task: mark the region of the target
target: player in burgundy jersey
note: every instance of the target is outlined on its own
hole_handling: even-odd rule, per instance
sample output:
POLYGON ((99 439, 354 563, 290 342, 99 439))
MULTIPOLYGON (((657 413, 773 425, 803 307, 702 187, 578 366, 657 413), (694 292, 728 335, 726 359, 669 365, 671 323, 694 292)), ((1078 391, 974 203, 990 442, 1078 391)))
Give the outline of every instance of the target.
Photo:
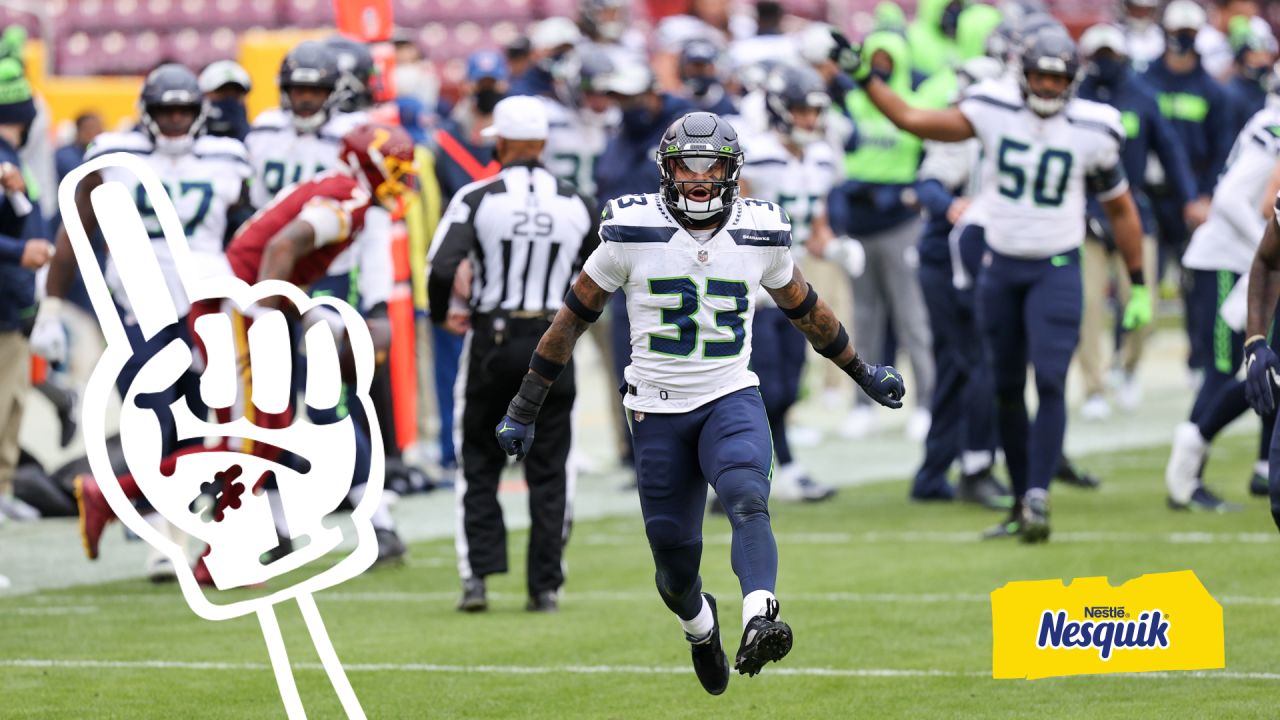
MULTIPOLYGON (((413 142, 406 132, 398 127, 365 123, 342 137, 339 164, 332 170, 284 190, 241 227, 225 251, 235 276, 251 284, 266 279, 286 280, 304 289, 324 275, 331 262, 354 241, 363 225, 366 210, 377 204, 397 213, 413 187, 413 142)), ((81 525, 85 547, 91 559, 96 559, 101 533, 114 516, 95 480, 85 475, 84 482, 81 525)), ((292 421, 292 411, 272 415, 255 411, 251 402, 240 401, 236 407, 247 420, 263 428, 287 427, 292 421)), ((248 352, 244 343, 252 318, 231 310, 239 352, 248 352)), ((274 460, 278 449, 242 441, 237 449, 274 460)), ((130 474, 118 478, 126 497, 133 499, 142 495, 130 474)), ((161 472, 173 473, 180 452, 162 459, 161 472)), ((240 388, 240 398, 250 398, 249 388, 240 388)), ((201 451, 200 446, 182 452, 201 451)))

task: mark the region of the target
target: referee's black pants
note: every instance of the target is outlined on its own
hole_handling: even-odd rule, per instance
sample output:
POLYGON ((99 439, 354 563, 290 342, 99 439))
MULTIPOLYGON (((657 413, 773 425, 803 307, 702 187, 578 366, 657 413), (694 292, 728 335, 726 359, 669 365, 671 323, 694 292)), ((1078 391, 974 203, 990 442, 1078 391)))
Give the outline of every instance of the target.
MULTIPOLYGON (((456 490, 461 517, 457 537, 460 573, 464 579, 508 572, 505 523, 498 500, 499 480, 508 458, 496 442, 495 431, 528 370, 530 358, 548 322, 539 319, 507 321, 500 338, 487 317, 477 316, 462 359, 465 377, 458 379, 464 389, 461 431, 460 481, 456 490)), ((570 416, 575 394, 574 375, 571 363, 552 387, 537 419, 534 444, 523 462, 529 496, 530 534, 527 561, 527 585, 530 595, 559 588, 563 583, 562 553, 570 528, 570 506, 566 485, 571 436, 570 416)))

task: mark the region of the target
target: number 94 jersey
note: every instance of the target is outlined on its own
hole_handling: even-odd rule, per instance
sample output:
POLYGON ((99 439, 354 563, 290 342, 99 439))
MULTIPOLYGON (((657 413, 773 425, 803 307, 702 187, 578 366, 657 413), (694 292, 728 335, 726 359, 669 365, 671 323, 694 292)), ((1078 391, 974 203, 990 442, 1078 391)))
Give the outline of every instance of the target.
POLYGON ((738 199, 729 210, 729 221, 701 242, 669 215, 658 194, 624 196, 608 203, 603 210, 599 244, 582 270, 605 291, 625 290, 630 325, 631 361, 625 372, 626 382, 636 390, 625 395, 624 406, 636 411, 663 413, 686 412, 734 391, 760 384, 749 367, 754 299, 760 287, 781 288, 790 282, 793 272, 790 219, 778 205, 760 200, 738 199))
MULTIPOLYGON (((234 138, 202 136, 197 139, 189 152, 173 155, 158 152, 147 135, 137 132, 105 133, 96 138, 86 153, 85 161, 114 152, 123 152, 139 156, 155 171, 173 204, 195 260, 194 269, 207 277, 231 274, 223 250, 228 210, 240 200, 245 183, 251 172, 242 143, 234 138)), ((125 185, 132 194, 174 298, 185 298, 156 214, 140 181, 130 172, 122 168, 108 167, 101 172, 105 182, 117 181, 125 185)), ((127 304, 127 295, 121 291, 114 263, 108 262, 106 277, 119 303, 127 304)), ((178 307, 179 313, 186 313, 187 307, 178 307)))
POLYGON ((1073 97, 1062 111, 1045 119, 1027 108, 1015 80, 1004 78, 982 82, 970 89, 959 105, 982 144, 983 150, 979 192, 973 217, 985 226, 987 243, 999 254, 1024 258, 1046 258, 1081 246, 1085 235, 1086 193, 1096 194, 1101 201, 1111 200, 1128 190, 1120 157, 1124 133, 1119 112, 1110 106, 1073 97))

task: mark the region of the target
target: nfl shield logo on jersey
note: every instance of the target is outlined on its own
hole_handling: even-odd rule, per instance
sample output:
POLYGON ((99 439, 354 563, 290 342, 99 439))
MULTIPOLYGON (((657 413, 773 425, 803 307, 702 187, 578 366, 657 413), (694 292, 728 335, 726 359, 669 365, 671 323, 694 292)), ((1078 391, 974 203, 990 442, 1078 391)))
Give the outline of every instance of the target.
POLYGON ((705 249, 699 249, 697 253, 697 258, 699 262, 704 264, 708 262, 709 256, 709 252, 705 249))

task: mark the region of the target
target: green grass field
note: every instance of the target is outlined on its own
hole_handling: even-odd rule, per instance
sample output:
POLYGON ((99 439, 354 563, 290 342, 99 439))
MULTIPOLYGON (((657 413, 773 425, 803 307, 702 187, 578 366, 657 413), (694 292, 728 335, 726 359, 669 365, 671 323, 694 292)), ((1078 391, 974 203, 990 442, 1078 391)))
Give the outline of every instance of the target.
MULTIPOLYGON (((734 675, 726 694, 715 699, 703 693, 688 665, 688 645, 653 588, 653 569, 638 515, 578 524, 568 549, 569 580, 558 616, 536 616, 523 612, 523 571, 491 581, 491 612, 468 617, 453 611, 457 584, 450 541, 415 544, 410 565, 376 571, 316 596, 335 645, 370 718, 1198 718, 1274 718, 1278 675, 1276 553, 1280 542, 1263 500, 1244 497, 1252 438, 1234 435, 1215 450, 1211 482, 1248 511, 1232 515, 1174 514, 1163 506, 1163 448, 1088 457, 1081 463, 1106 479, 1097 494, 1060 487, 1055 494, 1054 539, 1046 546, 977 542, 977 532, 999 516, 970 507, 908 505, 902 482, 847 488, 830 504, 774 506, 781 557, 779 599, 797 637, 791 655, 753 679, 734 675), (1216 673, 1088 677, 1027 682, 990 680, 991 627, 988 593, 1008 581, 1106 574, 1117 583, 1145 573, 1192 569, 1225 607, 1227 669, 1216 673)), ((276 718, 284 716, 258 624, 252 617, 211 624, 192 615, 174 586, 156 588, 140 580, 0 599, 0 718, 276 718)), ((309 718, 341 717, 341 710, 316 657, 296 606, 281 608, 280 618, 309 718)), ((740 635, 738 589, 729 567, 728 522, 711 517, 703 568, 705 587, 719 597, 727 651, 732 655, 740 635)), ((522 532, 512 537, 512 567, 523 569, 522 532)))

